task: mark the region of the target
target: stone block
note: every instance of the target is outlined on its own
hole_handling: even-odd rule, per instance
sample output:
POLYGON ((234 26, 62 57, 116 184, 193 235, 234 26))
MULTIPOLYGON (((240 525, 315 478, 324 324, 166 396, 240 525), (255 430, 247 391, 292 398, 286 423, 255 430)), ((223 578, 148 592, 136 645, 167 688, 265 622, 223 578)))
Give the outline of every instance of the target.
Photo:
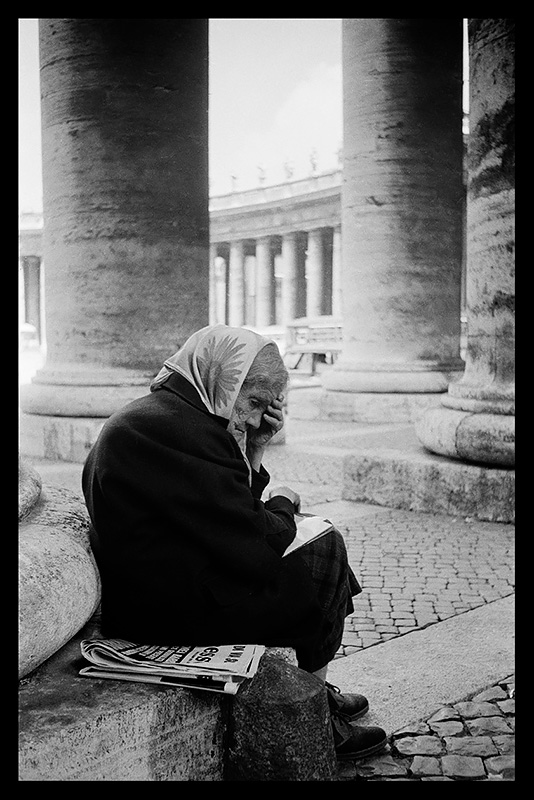
POLYGON ((337 765, 327 699, 324 686, 318 678, 266 652, 253 680, 241 689, 233 699, 229 736, 228 766, 225 779, 232 781, 330 781, 336 779, 337 765))
POLYGON ((359 452, 345 456, 342 498, 346 500, 375 503, 379 505, 421 512, 465 516, 481 520, 510 523, 515 520, 515 471, 477 466, 430 454, 423 451, 404 454, 386 448, 359 452))
POLYGON ((395 746, 401 756, 413 756, 417 755, 436 756, 441 754, 442 750, 441 740, 438 737, 429 735, 420 735, 422 736, 406 737, 396 740, 395 746))
POLYGON ((453 755, 476 756, 480 757, 497 756, 498 750, 491 737, 487 736, 463 736, 461 737, 445 737, 445 741, 448 754, 453 755))
POLYGON ((81 463, 85 461, 89 451, 96 440, 105 421, 104 417, 76 417, 54 416, 26 413, 20 413, 20 451, 23 457, 81 463))
POLYGON ((480 757, 452 755, 447 755, 442 757, 442 767, 444 775, 457 779, 473 779, 485 777, 486 774, 483 761, 480 757))
POLYGON ((19 683, 19 781, 216 781, 223 780, 225 718, 231 698, 214 693, 120 681, 91 679, 78 676, 78 672, 83 663, 80 653, 80 640, 95 635, 95 623, 90 621, 83 630, 36 670, 19 683))
POLYGON ((441 766, 439 758, 424 756, 415 756, 412 762, 410 769, 411 774, 418 777, 427 776, 441 776, 441 766))

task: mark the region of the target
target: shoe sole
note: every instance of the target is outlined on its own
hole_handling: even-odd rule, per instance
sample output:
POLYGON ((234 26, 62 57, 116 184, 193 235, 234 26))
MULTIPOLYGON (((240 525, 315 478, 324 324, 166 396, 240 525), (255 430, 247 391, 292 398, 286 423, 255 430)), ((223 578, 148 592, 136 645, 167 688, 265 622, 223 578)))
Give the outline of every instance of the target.
POLYGON ((361 759, 379 752, 386 748, 387 744, 387 738, 382 741, 364 750, 361 750, 355 753, 351 753, 349 752, 340 754, 338 753, 336 754, 339 761, 345 761, 349 760, 352 761, 361 759))

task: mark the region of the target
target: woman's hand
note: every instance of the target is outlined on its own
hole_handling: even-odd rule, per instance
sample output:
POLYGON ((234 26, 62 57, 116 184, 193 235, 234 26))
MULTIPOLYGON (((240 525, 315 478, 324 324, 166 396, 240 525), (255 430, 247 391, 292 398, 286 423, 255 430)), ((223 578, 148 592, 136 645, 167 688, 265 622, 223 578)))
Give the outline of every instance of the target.
POLYGON ((268 499, 277 496, 283 496, 289 499, 293 504, 296 512, 298 512, 300 509, 301 500, 300 495, 289 487, 284 485, 285 486, 274 486, 269 490, 268 495, 268 499))
POLYGON ((264 449, 275 434, 282 430, 284 424, 283 411, 283 395, 278 398, 273 400, 264 413, 261 423, 257 429, 249 428, 247 434, 247 449, 255 450, 264 449))

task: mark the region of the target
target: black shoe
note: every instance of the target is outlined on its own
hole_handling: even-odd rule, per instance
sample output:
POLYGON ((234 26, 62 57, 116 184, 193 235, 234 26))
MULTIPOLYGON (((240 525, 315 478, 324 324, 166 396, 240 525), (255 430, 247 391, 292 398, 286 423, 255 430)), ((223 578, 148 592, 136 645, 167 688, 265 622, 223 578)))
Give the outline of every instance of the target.
POLYGON ((362 695, 358 694, 342 694, 339 688, 327 682, 325 682, 330 710, 332 714, 337 714, 350 721, 353 721, 361 717, 368 712, 369 708, 368 700, 362 695))
POLYGON ((387 745, 387 736, 385 731, 377 726, 358 726, 339 717, 333 716, 332 723, 335 749, 338 760, 355 760, 369 756, 384 750, 387 745))

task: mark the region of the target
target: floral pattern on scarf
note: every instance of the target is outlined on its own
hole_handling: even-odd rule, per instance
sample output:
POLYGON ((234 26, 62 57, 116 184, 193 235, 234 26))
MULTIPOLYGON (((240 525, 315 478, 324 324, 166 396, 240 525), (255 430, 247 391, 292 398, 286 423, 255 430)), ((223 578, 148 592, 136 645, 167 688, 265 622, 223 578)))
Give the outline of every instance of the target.
POLYGON ((245 343, 238 343, 235 338, 228 336, 220 340, 210 339, 202 354, 198 356, 198 367, 203 386, 213 386, 213 404, 215 412, 227 406, 232 393, 242 374, 242 366, 245 360, 243 351, 245 347, 245 343))
POLYGON ((243 382, 256 355, 265 345, 273 341, 246 328, 235 328, 220 324, 208 326, 194 333, 174 355, 165 361, 164 365, 151 384, 152 391, 158 388, 173 371, 183 375, 197 390, 207 409, 214 414, 229 419, 243 382))

